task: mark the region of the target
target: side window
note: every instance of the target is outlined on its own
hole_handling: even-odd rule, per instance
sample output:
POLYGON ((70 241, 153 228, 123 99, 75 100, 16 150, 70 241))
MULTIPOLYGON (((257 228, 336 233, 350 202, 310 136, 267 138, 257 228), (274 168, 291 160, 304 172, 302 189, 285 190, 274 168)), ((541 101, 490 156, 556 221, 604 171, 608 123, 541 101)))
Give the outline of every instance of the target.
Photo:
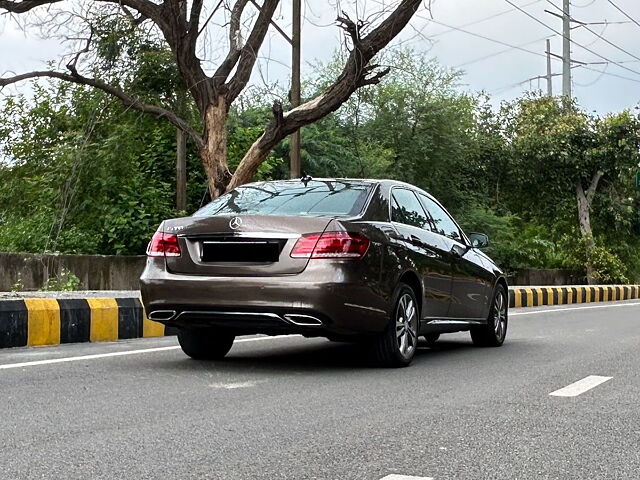
POLYGON ((427 196, 420 194, 420 197, 426 209, 430 214, 435 225, 434 231, 437 233, 461 242, 464 240, 459 229, 453 220, 443 208, 427 196))
POLYGON ((415 194, 409 190, 404 189, 394 188, 392 191, 392 221, 421 228, 429 228, 429 223, 424 210, 415 194))

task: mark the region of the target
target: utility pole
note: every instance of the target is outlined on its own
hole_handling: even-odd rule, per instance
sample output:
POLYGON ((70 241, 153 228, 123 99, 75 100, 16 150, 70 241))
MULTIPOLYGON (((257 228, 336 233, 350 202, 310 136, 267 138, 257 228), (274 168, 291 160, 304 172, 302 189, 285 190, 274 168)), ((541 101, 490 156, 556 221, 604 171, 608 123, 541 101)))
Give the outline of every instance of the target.
MULTIPOLYGON (((176 211, 187 211, 187 168, 186 164, 187 154, 187 138, 185 133, 180 129, 176 127, 176 211)), ((186 108, 186 101, 184 92, 178 90, 177 95, 176 108, 177 114, 183 115, 186 108)))
POLYGON ((563 54, 562 58, 563 62, 563 88, 562 93, 564 97, 571 98, 572 95, 571 88, 571 42, 570 38, 571 32, 570 1, 571 0, 563 0, 563 54))
MULTIPOLYGON (((301 102, 301 82, 300 78, 301 62, 301 0, 293 0, 293 7, 292 56, 292 73, 290 99, 292 108, 298 107, 301 102)), ((300 130, 298 130, 291 135, 290 148, 290 170, 291 178, 301 178, 301 150, 300 145, 301 141, 300 130)))
POLYGON ((186 211, 187 207, 187 185, 186 162, 186 135, 181 129, 177 128, 177 147, 176 170, 176 209, 179 211, 186 211))
POLYGON ((546 41, 547 71, 546 77, 547 83, 547 95, 552 98, 553 95, 552 77, 551 62, 551 54, 550 41, 548 38, 546 41))

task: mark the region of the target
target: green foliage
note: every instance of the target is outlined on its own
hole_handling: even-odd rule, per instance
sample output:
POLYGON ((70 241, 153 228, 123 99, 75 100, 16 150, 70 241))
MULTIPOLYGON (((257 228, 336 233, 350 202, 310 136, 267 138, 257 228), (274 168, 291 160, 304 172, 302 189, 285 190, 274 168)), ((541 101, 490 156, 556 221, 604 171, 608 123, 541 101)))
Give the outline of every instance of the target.
POLYGON ((628 283, 629 279, 627 275, 628 270, 621 258, 606 247, 601 245, 597 246, 590 252, 587 246, 586 239, 580 238, 576 240, 572 239, 568 242, 565 236, 564 241, 570 244, 572 248, 566 248, 567 255, 564 261, 564 267, 571 269, 580 270, 588 262, 592 265, 595 271, 594 276, 597 283, 606 284, 611 284, 628 283))
POLYGON ((62 268, 60 272, 57 276, 48 278, 41 290, 42 291, 53 291, 57 292, 66 291, 78 291, 81 287, 81 282, 78 277, 66 268, 62 268))
POLYGON ((35 252, 56 251, 70 253, 142 254, 149 237, 162 219, 174 214, 173 168, 175 155, 175 130, 165 122, 126 111, 110 99, 95 91, 77 87, 70 89, 52 87, 38 89, 39 104, 31 108, 24 99, 19 98, 6 103, 0 114, 0 124, 18 125, 4 137, 1 145, 3 156, 9 160, 0 165, 0 243, 0 250, 35 252))
POLYGON ((20 271, 17 276, 17 280, 16 281, 11 287, 10 291, 13 292, 20 292, 24 291, 24 285, 22 281, 22 277, 20 271))
POLYGON ((479 232, 487 234, 490 239, 490 244, 485 252, 508 271, 512 271, 523 268, 558 268, 562 266, 557 246, 547 234, 544 227, 527 224, 514 214, 499 215, 487 207, 479 206, 470 206, 458 219, 466 232, 479 232))
MULTIPOLYGON (((379 85, 361 88, 336 112, 302 129, 302 170, 316 177, 350 177, 391 178, 412 182, 433 194, 458 218, 465 230, 487 233, 491 240, 487 252, 508 271, 524 268, 567 268, 583 271, 588 261, 595 268, 597 280, 606 283, 640 279, 640 191, 635 188, 634 175, 640 165, 640 120, 629 111, 598 118, 566 100, 529 95, 495 110, 486 96, 465 94, 458 86, 459 72, 447 69, 411 50, 389 50, 376 62, 394 67, 379 85), (587 188, 597 172, 603 173, 591 206, 591 220, 596 247, 589 253, 578 229, 576 185, 587 188)), ((141 254, 161 219, 190 213, 208 200, 206 183, 197 150, 190 144, 187 162, 189 187, 187 212, 175 212, 175 129, 165 121, 128 110, 106 95, 83 87, 36 82, 34 100, 8 96, 0 110, 0 250, 35 252, 56 251, 70 253, 141 254)), ((114 82, 150 101, 178 110, 196 126, 200 121, 180 81, 169 52, 151 36, 139 36, 127 21, 108 17, 96 31, 98 67, 114 82)), ((230 110, 228 123, 228 163, 233 171, 272 117, 269 96, 287 96, 275 86, 265 96, 262 91, 244 95, 230 110)), ((257 180, 288 178, 289 142, 285 139, 259 168, 257 180)), ((340 73, 340 59, 319 68, 306 87, 309 97, 317 95, 340 73)))

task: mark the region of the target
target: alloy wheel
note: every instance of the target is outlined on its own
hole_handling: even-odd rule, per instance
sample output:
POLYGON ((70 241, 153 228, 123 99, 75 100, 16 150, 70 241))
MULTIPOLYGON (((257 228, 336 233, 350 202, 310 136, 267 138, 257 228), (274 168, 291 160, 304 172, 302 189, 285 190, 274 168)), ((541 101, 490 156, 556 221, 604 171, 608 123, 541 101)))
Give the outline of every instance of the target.
POLYGON ((396 334, 398 350, 403 357, 408 358, 412 356, 417 344, 417 326, 418 322, 416 305, 411 295, 405 293, 399 298, 398 307, 396 313, 396 334))
POLYGON ((493 310, 493 315, 495 334, 497 339, 502 340, 506 334, 507 314, 507 307, 503 292, 499 292, 496 296, 494 303, 493 310))

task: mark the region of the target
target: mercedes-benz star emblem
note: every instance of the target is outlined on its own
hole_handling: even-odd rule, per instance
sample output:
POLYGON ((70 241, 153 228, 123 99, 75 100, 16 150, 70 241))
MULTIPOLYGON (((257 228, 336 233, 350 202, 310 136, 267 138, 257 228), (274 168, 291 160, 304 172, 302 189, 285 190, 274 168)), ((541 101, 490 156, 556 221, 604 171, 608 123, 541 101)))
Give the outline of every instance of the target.
POLYGON ((242 219, 239 217, 234 217, 230 220, 229 224, 230 228, 236 230, 234 229, 238 229, 242 224, 242 219))

